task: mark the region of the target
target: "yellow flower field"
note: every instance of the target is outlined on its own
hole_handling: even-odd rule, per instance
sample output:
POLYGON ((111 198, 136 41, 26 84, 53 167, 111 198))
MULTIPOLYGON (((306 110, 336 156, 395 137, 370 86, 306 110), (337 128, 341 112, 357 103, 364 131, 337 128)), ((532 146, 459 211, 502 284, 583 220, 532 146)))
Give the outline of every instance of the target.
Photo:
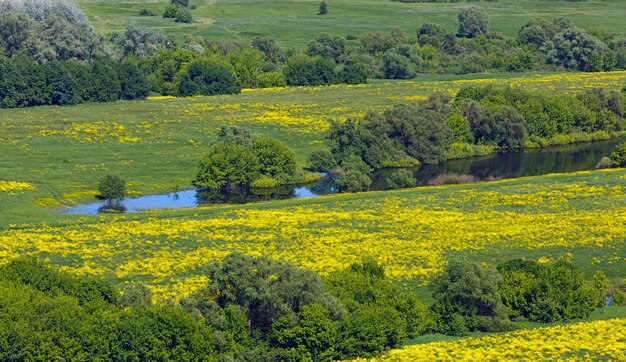
POLYGON ((393 362, 414 361, 552 361, 560 360, 577 361, 605 361, 609 360, 622 361, 626 360, 626 318, 614 319, 548 327, 493 335, 477 338, 470 338, 449 342, 438 342, 415 345, 392 351, 381 357, 369 360, 365 359, 357 359, 352 362, 383 361, 393 362))
POLYGON ((10 181, 0 181, 0 192, 10 192, 27 190, 31 190, 35 188, 36 187, 32 184, 24 182, 10 181))
POLYGON ((622 248, 626 237, 626 170, 591 172, 468 185, 422 188, 392 192, 378 192, 324 197, 311 200, 293 200, 242 206, 219 206, 176 212, 151 212, 146 214, 111 217, 83 217, 58 225, 36 225, 16 226, 0 233, 0 260, 6 261, 21 255, 36 255, 45 257, 77 274, 107 275, 121 282, 139 280, 146 282, 161 297, 189 294, 202 285, 201 266, 236 250, 252 255, 264 255, 311 269, 323 275, 370 256, 385 264, 389 277, 425 281, 441 270, 448 257, 454 253, 490 251, 506 254, 510 249, 535 250, 560 248, 562 254, 577 253, 580 247, 591 247, 603 251, 598 261, 609 264, 623 262, 622 248))

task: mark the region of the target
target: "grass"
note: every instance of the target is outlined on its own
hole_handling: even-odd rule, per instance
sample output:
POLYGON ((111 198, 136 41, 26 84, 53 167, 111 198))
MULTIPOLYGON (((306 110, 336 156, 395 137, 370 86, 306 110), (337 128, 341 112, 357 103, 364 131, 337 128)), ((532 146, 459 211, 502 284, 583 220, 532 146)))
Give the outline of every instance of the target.
POLYGON ((270 0, 261 2, 252 0, 216 0, 190 1, 198 7, 193 11, 195 22, 191 24, 180 24, 171 19, 164 19, 160 16, 150 17, 138 17, 138 11, 145 8, 161 15, 169 0, 149 1, 89 0, 78 0, 98 30, 106 34, 121 30, 129 23, 159 29, 176 36, 181 40, 188 34, 213 39, 225 39, 248 43, 256 37, 268 36, 277 39, 282 46, 302 49, 319 33, 326 32, 343 36, 351 35, 356 36, 375 31, 389 31, 396 27, 403 28, 409 35, 414 35, 417 28, 427 21, 439 23, 451 31, 456 32, 456 18, 460 9, 470 6, 484 7, 490 18, 492 30, 514 37, 518 30, 528 19, 540 17, 548 18, 567 17, 580 27, 614 33, 621 37, 626 33, 626 25, 623 21, 626 11, 621 0, 592 0, 581 2, 550 0, 501 0, 496 2, 422 3, 403 3, 384 0, 343 0, 328 3, 328 15, 317 16, 319 0, 270 0))
POLYGON ((533 75, 529 74, 490 74, 459 77, 444 76, 428 77, 412 81, 377 81, 368 85, 246 90, 240 95, 188 98, 158 98, 139 101, 122 101, 114 103, 86 104, 67 107, 38 107, 23 109, 0 110, 0 180, 30 182, 37 186, 35 190, 7 197, 0 195, 0 225, 60 220, 65 218, 57 214, 57 209, 63 205, 94 200, 99 178, 108 173, 120 174, 128 180, 131 195, 167 192, 176 187, 182 189, 191 187, 198 158, 206 149, 220 126, 227 124, 241 125, 258 134, 268 135, 286 141, 297 153, 299 166, 304 166, 309 153, 322 145, 324 133, 332 120, 343 120, 350 117, 360 117, 370 110, 382 110, 401 100, 419 100, 436 91, 454 92, 464 85, 509 85, 546 93, 578 92, 583 89, 598 87, 620 90, 626 82, 626 72, 589 74, 573 73, 533 75))
POLYGON ((612 278, 626 278, 626 244, 626 169, 608 171, 584 172, 472 184, 329 196, 320 198, 279 201, 245 205, 217 206, 186 210, 149 212, 122 216, 89 216, 67 215, 55 222, 12 226, 0 232, 0 258, 7 260, 26 254, 45 258, 78 274, 102 275, 120 284, 139 280, 150 286, 158 297, 180 297, 192 292, 204 283, 203 265, 236 250, 252 255, 265 255, 325 274, 342 268, 365 257, 373 257, 385 265, 389 276, 405 283, 421 286, 440 270, 448 259, 471 256, 471 260, 493 264, 517 257, 546 261, 564 257, 574 260, 590 278, 599 269, 612 278))

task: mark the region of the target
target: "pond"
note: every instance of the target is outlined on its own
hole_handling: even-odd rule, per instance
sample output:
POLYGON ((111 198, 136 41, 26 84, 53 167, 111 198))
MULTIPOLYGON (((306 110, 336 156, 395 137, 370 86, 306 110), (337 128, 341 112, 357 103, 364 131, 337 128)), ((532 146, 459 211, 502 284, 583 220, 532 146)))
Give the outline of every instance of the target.
MULTIPOLYGON (((608 156, 619 142, 618 140, 595 142, 545 148, 540 150, 531 150, 494 154, 482 157, 446 161, 436 165, 426 165, 420 168, 411 169, 418 185, 423 186, 448 182, 453 179, 460 179, 470 182, 475 181, 505 179, 554 173, 566 173, 593 169, 602 157, 608 156)), ((188 208, 209 204, 237 204, 271 200, 315 197, 336 192, 333 177, 327 176, 313 184, 285 186, 273 189, 249 190, 234 192, 221 192, 213 190, 194 189, 159 195, 153 195, 124 199, 123 204, 127 212, 134 212, 152 209, 169 209, 188 208)), ((103 211, 104 201, 72 206, 59 212, 68 214, 96 214, 103 211)), ((387 190, 387 179, 394 169, 384 169, 373 173, 371 190, 387 190)))

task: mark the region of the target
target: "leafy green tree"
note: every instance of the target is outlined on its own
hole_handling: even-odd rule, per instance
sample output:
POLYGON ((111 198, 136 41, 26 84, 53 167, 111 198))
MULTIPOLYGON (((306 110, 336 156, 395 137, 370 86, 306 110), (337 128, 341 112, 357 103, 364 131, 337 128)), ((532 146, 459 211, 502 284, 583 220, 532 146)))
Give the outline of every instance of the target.
POLYGON ((326 33, 320 33, 313 41, 308 44, 307 55, 314 57, 319 56, 323 58, 333 60, 336 64, 343 63, 347 54, 346 48, 347 44, 346 40, 343 37, 326 33))
POLYGON ((252 43, 252 47, 262 52, 266 55, 268 61, 273 63, 277 62, 281 54, 281 50, 279 46, 274 39, 267 37, 263 38, 257 38, 253 39, 252 43))
POLYGON ((59 62, 52 62, 45 65, 44 70, 46 75, 47 91, 47 95, 46 97, 52 105, 67 105, 74 104, 78 101, 77 86, 71 76, 59 62))
POLYGON ((435 302, 431 309, 439 314, 437 329, 443 332, 450 332, 450 326, 446 325, 447 321, 454 320, 459 321, 461 317, 465 326, 469 331, 495 331, 507 329, 509 324, 507 309, 502 302, 502 298, 499 292, 499 287, 503 283, 503 279, 495 268, 483 268, 480 264, 458 261, 450 261, 443 272, 434 278, 430 284, 435 302))
POLYGON ((452 132, 453 142, 462 143, 473 143, 474 137, 469 123, 467 119, 458 113, 455 113, 446 119, 446 123, 452 132))
POLYGON ((339 191, 346 192, 358 192, 367 191, 372 182, 368 175, 356 170, 348 170, 340 176, 336 183, 339 191))
POLYGON ((626 142, 624 142, 617 146, 614 151, 611 155, 611 159, 613 162, 614 166, 619 167, 626 167, 626 142))
POLYGON ((334 346, 337 332, 337 328, 331 319, 328 310, 321 305, 317 304, 309 304, 302 307, 301 311, 295 319, 287 315, 280 318, 274 323, 270 337, 271 345, 277 349, 278 359, 286 361, 314 361, 312 362, 332 361, 334 353, 334 346))
POLYGON ((260 175, 260 168, 259 161, 255 154, 247 147, 232 143, 218 142, 209 148, 208 152, 199 160, 198 171, 194 184, 199 187, 218 188, 227 187, 248 186, 260 175))
POLYGON ((236 77, 229 69, 222 65, 206 60, 199 60, 191 63, 182 71, 182 75, 177 86, 177 95, 182 96, 204 95, 227 94, 236 94, 241 91, 240 87, 236 85, 236 77))
POLYGON ((257 82, 258 78, 262 73, 262 68, 266 61, 266 57, 264 53, 258 50, 251 48, 246 48, 232 52, 227 56, 237 76, 237 83, 240 88, 254 88, 258 86, 257 82))
POLYGON ((382 69, 384 73, 385 78, 390 79, 408 79, 413 78, 416 74, 414 65, 409 58, 401 54, 396 51, 390 50, 383 55, 383 64, 382 69))
POLYGON ((253 144, 253 137, 251 133, 245 128, 240 127, 232 125, 227 125, 219 128, 217 133, 217 137, 220 142, 237 144, 251 149, 253 144))
POLYGON ((545 50, 547 57, 547 62, 564 66, 565 68, 576 69, 582 71, 592 71, 611 70, 607 62, 610 51, 605 44, 596 38, 588 34, 582 29, 571 27, 564 30, 556 34, 550 41, 545 43, 545 50))
POLYGON ((288 178, 293 175, 296 169, 296 155, 284 142, 267 137, 263 137, 253 140, 253 151, 259 161, 261 173, 272 177, 286 180, 288 178))
POLYGON ((337 81, 343 84, 363 84, 367 83, 368 76, 366 71, 362 65, 355 64, 351 64, 343 67, 337 76, 337 81))
POLYGON ((121 86, 117 73, 112 62, 98 60, 91 63, 91 71, 92 81, 90 82, 89 95, 89 100, 96 102, 110 102, 118 100, 120 98, 121 86))
POLYGON ((138 58, 148 58, 156 52, 164 40, 164 34, 161 32, 154 32, 147 28, 130 24, 126 26, 124 33, 115 32, 111 37, 111 41, 117 54, 119 59, 122 59, 131 56, 138 58))
POLYGON ((323 0, 320 2, 318 15, 326 15, 328 10, 327 8, 327 4, 325 0, 323 0))
POLYGON ((175 16, 176 22, 183 23, 191 23, 193 19, 192 13, 190 9, 187 7, 179 7, 176 11, 175 16))
POLYGON ((484 9, 477 7, 469 7, 461 10, 458 15, 458 35, 462 37, 473 38, 478 37, 476 36, 487 34, 489 31, 489 20, 484 9))
POLYGON ((136 64, 127 60, 120 63, 117 68, 117 72, 120 83, 120 98, 125 100, 144 99, 149 95, 149 85, 147 79, 140 69, 138 68, 136 64))
MULTIPOLYGON (((208 300, 214 302, 221 308, 226 308, 230 306, 236 306, 243 309, 247 320, 246 325, 251 331, 257 331, 266 336, 270 335, 273 325, 283 317, 291 318, 298 315, 302 316, 305 306, 313 304, 320 304, 328 311, 331 320, 337 320, 343 317, 344 311, 334 298, 325 291, 322 283, 317 274, 307 270, 299 269, 292 265, 274 261, 265 257, 252 257, 237 253, 231 253, 220 262, 212 262, 207 268, 209 284, 191 297, 187 306, 207 316, 212 314, 211 310, 203 307, 208 300)), ((283 322, 282 327, 286 327, 283 322)))
POLYGON ((286 62, 283 71, 287 85, 294 86, 314 86, 332 84, 335 80, 335 64, 330 60, 319 57, 313 58, 301 53, 290 57, 286 62))
POLYGON ((420 46, 423 47, 427 45, 430 45, 436 49, 440 49, 450 54, 456 54, 460 52, 460 48, 454 35, 446 30, 444 27, 438 24, 427 22, 422 25, 417 31, 417 39, 420 46))
POLYGON ((126 183, 124 179, 117 175, 105 175, 100 180, 98 189, 101 197, 106 199, 117 200, 122 199, 126 196, 127 192, 126 187, 126 183))
POLYGON ((165 9, 163 14, 163 18, 175 18, 178 11, 181 7, 181 5, 176 3, 172 3, 168 5, 167 5, 165 9))
POLYGON ((394 189, 412 187, 416 186, 416 180, 411 171, 407 170, 398 170, 394 171, 386 181, 388 188, 394 189))
POLYGON ((328 172, 337 166, 337 162, 334 157, 330 150, 325 148, 323 149, 316 150, 311 153, 308 159, 308 166, 311 170, 319 172, 328 172))
POLYGON ((523 26, 518 30, 518 40, 523 44, 533 44, 541 48, 546 42, 551 41, 559 30, 557 25, 545 19, 539 18, 537 19, 531 19, 523 26))

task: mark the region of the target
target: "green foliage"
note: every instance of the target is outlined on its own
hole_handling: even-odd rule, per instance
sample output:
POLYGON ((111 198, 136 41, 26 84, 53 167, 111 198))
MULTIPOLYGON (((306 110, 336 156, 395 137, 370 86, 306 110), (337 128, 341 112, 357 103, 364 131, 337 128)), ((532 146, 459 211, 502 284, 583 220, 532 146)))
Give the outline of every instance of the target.
POLYGON ((172 3, 172 4, 167 5, 165 9, 163 14, 163 18, 176 18, 176 15, 181 5, 176 3, 172 3))
POLYGON ((460 49, 455 36, 449 32, 442 26, 438 24, 427 22, 422 25, 417 31, 417 39, 420 46, 423 47, 429 45, 436 49, 444 50, 447 53, 454 54, 458 53, 460 49))
POLYGON ((455 113, 446 119, 447 126, 451 129, 452 133, 453 142, 462 143, 474 143, 474 135, 467 119, 458 113, 455 113))
POLYGON ((248 186, 260 175, 260 167, 258 159, 251 149, 242 145, 232 143, 218 142, 209 148, 206 154, 200 159, 198 167, 198 172, 194 181, 194 185, 199 187, 220 188, 230 186, 248 186))
POLYGON ((403 169, 394 171, 386 181, 387 187, 391 189, 414 187, 416 184, 416 180, 411 171, 403 169))
POLYGON ((624 142, 617 146, 614 151, 611 155, 611 160, 613 161, 613 165, 617 167, 626 167, 626 142, 624 142))
POLYGON ((309 155, 307 163, 309 168, 313 171, 322 172, 328 172, 337 166, 337 162, 334 158, 332 152, 326 148, 315 150, 309 155))
POLYGON ((309 304, 302 307, 301 311, 295 319, 290 316, 284 316, 280 318, 274 323, 270 337, 270 343, 276 349, 277 359, 283 361, 312 361, 314 362, 331 361, 334 354, 334 348, 337 332, 337 328, 331 319, 328 310, 321 305, 317 304, 309 304))
POLYGON ((150 9, 144 8, 145 9, 141 9, 138 13, 138 16, 155 16, 157 15, 154 11, 150 9))
POLYGON ((332 61, 319 57, 314 58, 303 54, 296 54, 288 59, 285 64, 283 71, 287 85, 294 86, 314 86, 332 84, 335 80, 335 66, 332 61))
POLYGON ((268 61, 273 63, 277 62, 279 57, 281 53, 281 49, 274 39, 267 37, 262 38, 255 38, 252 42, 252 47, 262 52, 266 55, 268 61))
MULTIPOLYGON (((262 68, 266 61, 266 57, 264 53, 258 50, 250 48, 246 48, 232 52, 228 56, 228 60, 233 67, 234 71, 237 76, 237 83, 240 88, 253 88, 257 87, 258 78, 262 73, 262 68)), ((280 82, 278 79, 276 83, 280 82)))
POLYGON ((46 85, 47 83, 46 97, 51 105, 66 105, 75 104, 78 100, 78 94, 77 85, 63 66, 62 63, 56 62, 52 62, 45 65, 44 67, 44 71, 46 75, 46 85))
POLYGON ((120 83, 120 98, 125 100, 144 99, 149 95, 149 85, 147 79, 137 65, 129 61, 125 61, 119 64, 117 71, 120 83))
POLYGON ((219 128, 216 135, 219 141, 226 143, 231 143, 244 146, 248 148, 252 148, 253 142, 253 137, 251 133, 245 128, 240 127, 231 125, 227 125, 219 128))
POLYGON ((236 94, 241 91, 240 87, 236 85, 236 77, 229 69, 222 65, 206 60, 198 60, 189 64, 183 72, 179 82, 178 82, 176 91, 178 96, 208 95, 223 94, 236 94))
POLYGON ((253 141, 253 151, 257 158, 260 165, 261 172, 265 175, 280 179, 286 180, 295 173, 296 165, 296 157, 294 152, 283 142, 267 137, 261 137, 263 138, 258 138, 253 141))
POLYGON ((600 160, 596 165, 595 168, 598 169, 606 169, 610 168, 614 166, 612 159, 609 157, 603 156, 600 160))
POLYGON ((115 67, 114 63, 106 61, 94 61, 91 65, 91 74, 92 78, 89 83, 91 86, 89 89, 89 100, 96 102, 111 102, 119 99, 121 91, 121 85, 115 67))
POLYGON ((547 54, 547 62, 564 66, 565 68, 574 69, 582 71, 598 71, 611 69, 610 62, 611 54, 606 45, 596 38, 587 34, 584 30, 573 27, 568 27, 554 36, 551 41, 547 42, 545 46, 545 50, 547 54))
POLYGON ((143 305, 151 305, 152 301, 152 291, 144 285, 140 283, 132 283, 134 284, 129 284, 124 287, 121 295, 118 299, 118 304, 123 307, 129 307, 143 305))
POLYGON ((500 331, 509 328, 509 321, 506 308, 502 301, 499 288, 504 281, 496 269, 485 268, 478 264, 458 261, 450 261, 443 272, 434 278, 430 284, 435 302, 431 309, 438 315, 436 329, 444 333, 467 330, 472 331, 500 331), (451 321, 453 326, 447 325, 451 321))
MULTIPOLYGON (((305 306, 313 304, 319 304, 328 312, 331 320, 337 320, 343 316, 344 311, 334 298, 325 291, 322 282, 316 274, 307 270, 299 269, 292 265, 274 261, 265 257, 252 257, 237 253, 231 253, 220 262, 214 262, 209 265, 207 270, 209 281, 208 285, 191 297, 188 306, 202 314, 204 304, 208 301, 215 302, 221 309, 233 306, 243 310, 247 320, 247 324, 252 330, 256 330, 265 335, 269 335, 274 324, 282 318, 303 317, 314 310, 309 309, 305 315, 301 314, 305 311, 305 306)), ((288 323, 284 319, 280 328, 288 328, 288 323)), ((322 327, 327 323, 322 322, 322 327)))
POLYGON ((51 61, 72 59, 85 60, 100 58, 106 55, 104 48, 104 38, 100 35, 96 34, 92 25, 79 7, 72 1, 5 1, 0 4, 0 50, 3 50, 5 56, 12 58, 21 55, 27 56, 39 63, 44 63, 51 61), (59 33, 65 35, 60 37, 59 33))
POLYGON ((307 54, 312 57, 319 56, 323 58, 332 60, 336 63, 342 63, 347 54, 346 49, 347 43, 344 37, 334 36, 327 33, 321 33, 308 45, 307 54))
POLYGON ((530 19, 518 32, 518 40, 523 44, 533 44, 540 47, 544 46, 546 42, 551 41, 559 30, 555 24, 545 19, 540 18, 538 19, 530 19))
POLYGON ((287 85, 283 72, 270 72, 266 73, 258 74, 257 78, 256 83, 259 88, 283 87, 287 85))
POLYGON ((175 16, 176 22, 183 23, 191 23, 193 19, 191 10, 187 7, 182 7, 181 5, 176 11, 175 16))
POLYGON ((533 321, 546 322, 565 321, 577 318, 586 318, 599 302, 598 291, 585 285, 584 276, 578 267, 566 260, 560 260, 546 265, 531 261, 515 259, 497 266, 504 280, 500 290, 503 302, 511 309, 513 317, 522 317, 533 321))
POLYGON ((477 7, 469 7, 461 10, 458 15, 458 35, 462 37, 474 38, 480 35, 486 35, 489 31, 489 20, 484 9, 477 7))
POLYGON ((326 15, 328 11, 327 6, 327 4, 325 0, 323 0, 320 2, 318 15, 326 15))
POLYGON ((412 338, 424 332, 430 326, 430 320, 425 309, 415 296, 385 277, 384 267, 373 260, 369 259, 353 264, 348 268, 331 274, 326 280, 329 289, 346 307, 349 313, 339 324, 339 331, 335 359, 348 359, 360 356, 364 357, 372 356, 389 348, 393 348, 400 345, 408 338, 412 338))
POLYGON ((352 64, 343 67, 337 76, 337 82, 344 84, 363 84, 367 83, 368 76, 366 71, 362 65, 352 64))
POLYGON ((122 59, 130 56, 138 58, 148 58, 154 54, 164 40, 164 34, 161 32, 154 32, 147 28, 130 24, 126 26, 124 33, 115 32, 111 37, 111 41, 117 54, 119 59, 122 59))
POLYGON ((372 182, 368 175, 361 172, 357 170, 348 170, 340 176, 336 183, 339 191, 344 192, 358 192, 367 191, 372 182))
POLYGON ((101 197, 107 199, 117 200, 122 199, 126 196, 127 192, 126 187, 126 181, 118 175, 104 175, 100 180, 98 188, 101 197))

